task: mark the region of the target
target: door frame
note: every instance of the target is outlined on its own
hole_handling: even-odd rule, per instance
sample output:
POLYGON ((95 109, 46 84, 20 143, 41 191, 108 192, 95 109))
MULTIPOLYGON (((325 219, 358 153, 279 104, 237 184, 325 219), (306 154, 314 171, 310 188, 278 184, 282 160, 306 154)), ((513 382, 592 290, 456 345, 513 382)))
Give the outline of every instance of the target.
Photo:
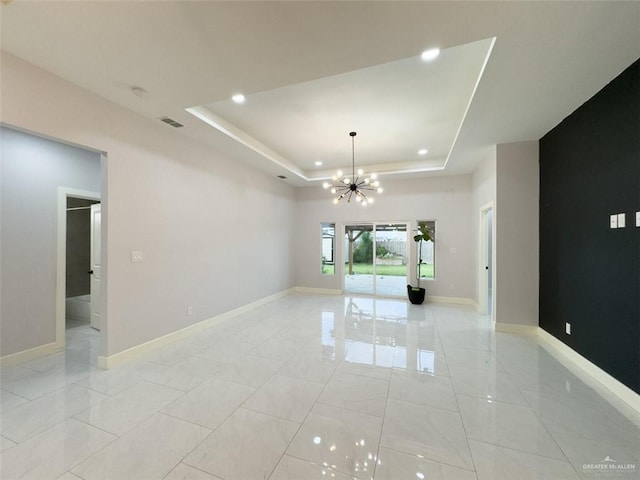
POLYGON ((487 302, 488 292, 488 276, 485 274, 489 259, 488 256, 488 234, 489 234, 487 222, 488 213, 492 211, 492 223, 491 227, 492 249, 492 263, 490 267, 490 271, 492 279, 491 283, 493 288, 491 312, 491 317, 493 320, 495 309, 495 298, 496 294, 495 283, 495 261, 496 257, 495 252, 495 212, 493 202, 492 201, 480 207, 479 212, 479 250, 477 270, 478 270, 478 312, 481 314, 487 314, 488 308, 487 302))
MULTIPOLYGON (((345 227, 349 226, 368 225, 372 225, 373 241, 373 246, 374 252, 376 251, 377 241, 375 233, 377 225, 406 225, 407 245, 407 274, 405 279, 408 283, 411 274, 410 267, 413 261, 412 254, 413 249, 409 248, 410 242, 410 234, 413 223, 409 221, 364 221, 348 221, 340 223, 340 253, 339 269, 341 280, 341 289, 343 293, 353 294, 354 293, 345 291, 345 276, 344 257, 345 227)), ((373 293, 369 295, 377 297, 388 297, 380 295, 376 292, 376 275, 375 256, 374 254, 373 265, 373 293)), ((389 298, 401 298, 401 296, 389 296, 389 298)), ((338 238, 336 233, 336 239, 338 238)))
MULTIPOLYGON (((67 228, 67 197, 101 201, 101 195, 97 192, 75 189, 64 187, 58 187, 57 222, 57 257, 56 280, 56 303, 55 346, 56 350, 65 350, 66 304, 66 256, 67 244, 66 240, 67 228)), ((104 250, 102 250, 102 258, 104 261, 104 250)), ((104 288, 102 292, 104 295, 104 288)))

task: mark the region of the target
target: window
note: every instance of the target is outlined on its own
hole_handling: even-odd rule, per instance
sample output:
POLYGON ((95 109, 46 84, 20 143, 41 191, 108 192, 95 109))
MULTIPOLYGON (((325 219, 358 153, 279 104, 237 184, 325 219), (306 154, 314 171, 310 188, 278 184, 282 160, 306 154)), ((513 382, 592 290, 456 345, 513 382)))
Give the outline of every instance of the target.
POLYGON ((418 227, 425 226, 430 235, 433 240, 426 241, 421 240, 417 246, 420 257, 420 279, 435 279, 435 254, 434 241, 436 237, 436 221, 419 220, 417 223, 418 227))
POLYGON ((335 260, 334 256, 335 250, 335 223, 322 223, 322 271, 321 269, 323 275, 335 275, 335 260))

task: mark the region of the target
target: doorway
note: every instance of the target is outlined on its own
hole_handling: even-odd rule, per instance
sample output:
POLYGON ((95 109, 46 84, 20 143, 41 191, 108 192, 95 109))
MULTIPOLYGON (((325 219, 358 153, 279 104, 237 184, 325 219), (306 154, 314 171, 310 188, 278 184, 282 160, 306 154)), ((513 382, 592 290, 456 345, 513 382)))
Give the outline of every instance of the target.
POLYGON ((97 305, 101 305, 101 286, 92 282, 93 259, 101 257, 100 244, 101 234, 99 222, 96 228, 94 211, 99 211, 101 198, 100 193, 59 187, 58 192, 58 251, 56 293, 56 343, 66 351, 67 357, 79 362, 95 365, 100 345, 100 325, 92 321, 93 310, 97 305))
POLYGON ((99 200, 67 196, 66 221, 66 261, 65 284, 65 329, 91 324, 91 312, 92 294, 96 296, 91 287, 93 233, 92 222, 92 205, 99 205, 99 200))
POLYGON ((408 261, 407 238, 409 228, 406 222, 372 223, 345 224, 344 229, 344 264, 343 290, 348 293, 396 297, 405 295, 408 271, 407 267, 408 261))

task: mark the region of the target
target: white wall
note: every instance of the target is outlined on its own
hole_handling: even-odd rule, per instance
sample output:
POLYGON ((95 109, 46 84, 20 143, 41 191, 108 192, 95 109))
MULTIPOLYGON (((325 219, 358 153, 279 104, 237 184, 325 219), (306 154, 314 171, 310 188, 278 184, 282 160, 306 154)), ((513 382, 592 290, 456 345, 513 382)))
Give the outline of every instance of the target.
POLYGON ((498 145, 496 165, 496 212, 495 219, 496 239, 496 282, 495 317, 496 324, 513 324, 537 327, 539 316, 539 147, 538 141, 532 141, 498 145))
MULTIPOLYGON (((106 229, 105 286, 107 319, 101 354, 108 356, 213 316, 294 286, 291 262, 295 208, 294 190, 281 182, 231 160, 161 123, 144 118, 16 58, 2 51, 1 91, 3 123, 106 152, 108 158, 103 173, 103 224, 106 229), (144 262, 132 264, 129 256, 134 249, 144 251, 144 262), (260 242, 264 254, 254 255, 256 242, 260 242), (193 306, 193 316, 186 316, 187 305, 193 306)), ((21 320, 2 315, 2 329, 21 320)))
MULTIPOLYGON (((471 200, 472 192, 470 175, 433 177, 407 180, 393 180, 381 177, 385 192, 379 196, 374 204, 363 207, 356 203, 348 204, 344 202, 334 205, 330 194, 319 185, 315 187, 301 188, 297 190, 296 230, 297 234, 295 258, 297 285, 302 287, 336 289, 341 289, 341 275, 330 276, 321 275, 321 236, 320 223, 325 222, 378 221, 410 221, 414 229, 416 220, 437 220, 436 243, 436 279, 422 282, 428 295, 471 299, 474 294, 473 272, 476 246, 471 224, 471 200), (452 247, 456 253, 451 252, 452 247)), ((343 231, 336 230, 337 239, 343 238, 343 231)), ((409 277, 415 283, 415 272, 409 277)), ((415 250, 415 243, 410 246, 415 250)))
POLYGON ((3 356, 55 342, 56 286, 56 261, 58 186, 100 193, 101 183, 100 154, 34 136, 6 128, 0 128, 1 207, 0 214, 0 253, 1 269, 0 314, 2 331, 0 347, 3 356))

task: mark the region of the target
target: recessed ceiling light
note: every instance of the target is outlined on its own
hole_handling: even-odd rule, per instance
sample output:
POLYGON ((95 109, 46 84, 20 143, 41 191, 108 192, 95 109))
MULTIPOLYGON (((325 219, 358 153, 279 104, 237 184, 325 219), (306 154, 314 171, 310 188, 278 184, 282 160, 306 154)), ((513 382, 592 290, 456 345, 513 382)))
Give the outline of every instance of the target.
POLYGON ((321 166, 323 164, 322 161, 315 161, 315 166, 321 166))
POLYGON ((232 96, 232 101, 237 104, 241 104, 245 103, 245 96, 242 94, 236 94, 232 96))
POLYGON ((428 50, 423 51, 421 55, 421 59, 424 61, 431 61, 435 59, 439 56, 441 50, 437 48, 433 48, 428 50))
POLYGON ((428 152, 429 151, 425 148, 418 150, 418 154, 422 156, 426 155, 428 152))

